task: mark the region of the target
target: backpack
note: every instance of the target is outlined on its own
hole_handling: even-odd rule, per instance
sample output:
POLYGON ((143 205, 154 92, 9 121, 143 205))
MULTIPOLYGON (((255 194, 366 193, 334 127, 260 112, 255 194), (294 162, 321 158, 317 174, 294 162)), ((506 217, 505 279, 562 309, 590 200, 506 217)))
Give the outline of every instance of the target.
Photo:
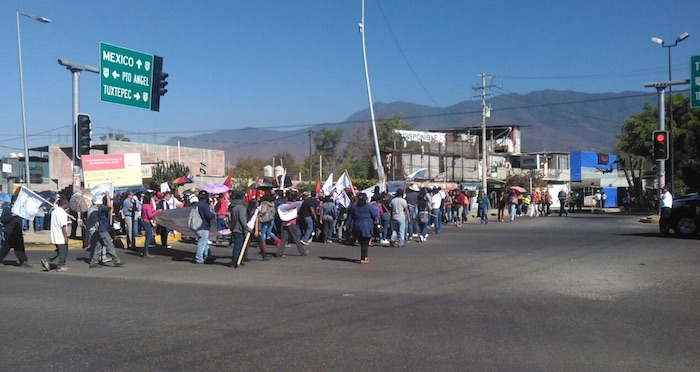
POLYGON ((196 231, 202 224, 202 219, 198 209, 198 206, 196 206, 190 211, 188 219, 188 227, 191 229, 196 231))
POLYGON ((259 222, 264 223, 269 222, 274 220, 275 216, 275 209, 269 205, 263 204, 263 210, 259 218, 259 222))

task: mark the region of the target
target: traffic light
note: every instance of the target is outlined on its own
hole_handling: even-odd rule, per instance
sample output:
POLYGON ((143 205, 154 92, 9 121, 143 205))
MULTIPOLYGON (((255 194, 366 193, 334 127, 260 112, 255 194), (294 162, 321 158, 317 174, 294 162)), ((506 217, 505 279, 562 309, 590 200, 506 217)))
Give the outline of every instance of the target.
POLYGON ((662 130, 658 130, 653 132, 652 136, 653 146, 653 155, 655 160, 660 161, 667 160, 669 157, 669 140, 668 131, 662 130))
POLYGON ((154 56, 153 69, 153 81, 151 93, 151 111, 159 111, 160 101, 160 97, 166 94, 168 90, 165 87, 169 84, 166 80, 168 77, 170 75, 162 71, 163 58, 159 56, 154 56))
POLYGON ((83 155, 90 155, 90 141, 92 141, 92 129, 90 126, 91 121, 90 119, 90 115, 86 114, 78 114, 78 124, 77 122, 78 130, 78 140, 76 141, 78 148, 77 154, 79 159, 83 155))

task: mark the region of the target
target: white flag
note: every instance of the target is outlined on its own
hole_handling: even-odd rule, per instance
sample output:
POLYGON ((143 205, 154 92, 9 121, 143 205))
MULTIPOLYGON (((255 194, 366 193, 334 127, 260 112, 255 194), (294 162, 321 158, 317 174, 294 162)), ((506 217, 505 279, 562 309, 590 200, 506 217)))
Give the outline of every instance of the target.
POLYGON ((253 215, 247 223, 247 227, 251 230, 253 230, 255 226, 255 222, 257 218, 259 212, 259 208, 256 208, 254 213, 253 215))
POLYGON ((339 204, 344 206, 346 208, 349 206, 351 201, 345 191, 344 190, 339 194, 337 194, 334 201, 339 204))
POLYGON ((32 220, 37 213, 39 208, 44 201, 41 197, 32 191, 24 187, 22 187, 12 208, 12 213, 24 219, 28 220, 32 220))
POLYGON ((336 193, 340 193, 345 190, 349 188, 352 188, 352 185, 346 171, 340 177, 336 183, 335 188, 336 193))
POLYGON ((331 172, 327 179, 324 183, 321 189, 324 195, 329 195, 333 192, 332 191, 333 173, 331 172))
POLYGON ((102 204, 103 196, 103 192, 107 191, 110 198, 114 197, 113 196, 113 183, 103 183, 93 186, 90 191, 92 197, 95 202, 94 204, 102 204))

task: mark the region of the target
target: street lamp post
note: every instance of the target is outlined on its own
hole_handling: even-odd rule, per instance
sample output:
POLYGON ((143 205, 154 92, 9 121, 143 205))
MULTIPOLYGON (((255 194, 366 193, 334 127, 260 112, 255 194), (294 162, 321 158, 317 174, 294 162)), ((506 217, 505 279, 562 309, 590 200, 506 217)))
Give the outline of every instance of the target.
POLYGON ((17 38, 19 63, 20 85, 21 105, 21 109, 23 132, 25 167, 25 183, 27 188, 31 188, 30 177, 28 145, 25 109, 24 89, 23 82, 22 54, 21 49, 20 24, 19 21, 21 15, 43 23, 50 23, 51 21, 44 17, 23 13, 18 10, 16 12, 17 38))
MULTIPOLYGON (((669 138, 669 156, 668 163, 669 161, 668 187, 670 192, 674 193, 674 154, 673 137, 672 133, 673 129, 673 111, 672 90, 672 86, 669 86, 669 121, 668 126, 669 138)), ((689 32, 684 32, 683 34, 679 35, 673 44, 666 45, 662 39, 652 36, 651 41, 660 45, 668 50, 668 82, 672 81, 671 48, 675 47, 680 42, 689 37, 689 32)), ((664 185, 660 185, 662 188, 664 185)))

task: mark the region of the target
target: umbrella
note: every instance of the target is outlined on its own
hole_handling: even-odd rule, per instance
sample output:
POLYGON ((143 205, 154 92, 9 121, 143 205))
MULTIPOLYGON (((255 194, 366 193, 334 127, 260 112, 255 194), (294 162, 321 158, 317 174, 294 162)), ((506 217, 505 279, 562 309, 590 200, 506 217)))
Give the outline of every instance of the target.
POLYGON ((253 183, 246 189, 248 190, 252 190, 271 189, 275 187, 275 186, 265 181, 258 181, 253 183))
POLYGON ((181 176, 172 181, 173 184, 177 184, 182 185, 195 182, 193 180, 185 176, 181 176))
POLYGON ((218 194, 226 192, 229 190, 229 187, 223 184, 207 184, 200 187, 200 190, 203 190, 208 192, 211 194, 218 194))
POLYGON ((70 209, 78 213, 87 212, 92 203, 92 197, 85 195, 81 193, 75 193, 69 201, 69 205, 70 209))
POLYGON ((526 193, 526 190, 523 188, 519 186, 511 186, 511 190, 513 190, 519 193, 526 193))

